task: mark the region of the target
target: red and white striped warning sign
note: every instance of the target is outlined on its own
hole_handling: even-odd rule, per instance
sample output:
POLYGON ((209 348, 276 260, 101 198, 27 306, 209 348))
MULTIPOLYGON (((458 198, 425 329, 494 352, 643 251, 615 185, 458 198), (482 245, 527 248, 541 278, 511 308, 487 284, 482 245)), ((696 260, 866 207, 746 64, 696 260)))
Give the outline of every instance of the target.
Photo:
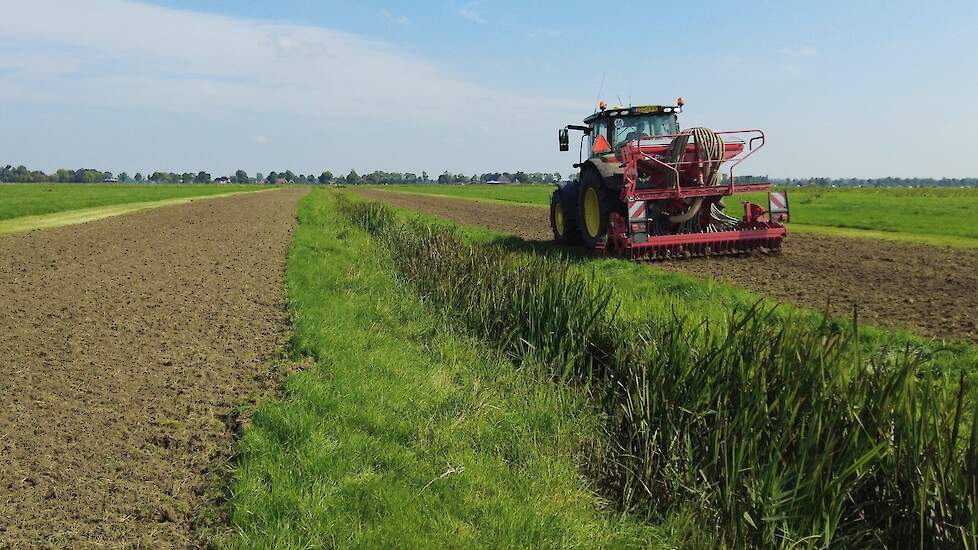
POLYGON ((645 219, 646 205, 645 201, 634 201, 629 204, 629 219, 645 219))
POLYGON ((769 192, 769 208, 768 210, 770 219, 775 220, 779 219, 783 221, 787 221, 789 211, 787 193, 785 192, 769 192))

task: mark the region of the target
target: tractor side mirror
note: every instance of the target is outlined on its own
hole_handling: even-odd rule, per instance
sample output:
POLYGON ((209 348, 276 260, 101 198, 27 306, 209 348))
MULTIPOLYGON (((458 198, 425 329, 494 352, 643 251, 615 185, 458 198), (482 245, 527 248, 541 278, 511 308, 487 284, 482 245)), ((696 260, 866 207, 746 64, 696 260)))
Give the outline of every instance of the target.
POLYGON ((569 151, 569 131, 565 128, 558 131, 559 151, 569 151))

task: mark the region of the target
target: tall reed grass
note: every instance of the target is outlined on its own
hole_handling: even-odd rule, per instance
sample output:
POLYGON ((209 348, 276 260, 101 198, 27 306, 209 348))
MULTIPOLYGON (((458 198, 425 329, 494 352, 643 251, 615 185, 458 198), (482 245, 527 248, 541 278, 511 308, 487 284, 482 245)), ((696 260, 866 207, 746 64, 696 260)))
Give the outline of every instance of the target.
POLYGON ((862 351, 853 328, 778 315, 761 307, 731 311, 729 321, 717 326, 672 315, 632 320, 616 315, 616 292, 602 277, 573 275, 564 262, 469 243, 449 229, 402 221, 384 205, 340 200, 340 211, 387 246, 396 269, 418 292, 463 325, 517 358, 531 355, 551 368, 553 376, 587 384, 608 418, 608 445, 594 470, 623 506, 662 516, 681 511, 692 514, 698 526, 717 538, 717 546, 784 548, 978 548, 978 421, 978 403, 963 379, 946 379, 911 349, 862 351))

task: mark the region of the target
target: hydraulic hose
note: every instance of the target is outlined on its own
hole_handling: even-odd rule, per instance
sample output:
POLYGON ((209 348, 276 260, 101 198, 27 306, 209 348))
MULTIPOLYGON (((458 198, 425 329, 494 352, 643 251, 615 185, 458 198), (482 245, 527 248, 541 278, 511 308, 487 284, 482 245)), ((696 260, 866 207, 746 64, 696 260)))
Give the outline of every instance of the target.
MULTIPOLYGON (((711 186, 718 185, 720 177, 719 168, 723 160, 724 152, 724 142, 720 136, 708 128, 697 127, 685 130, 679 135, 673 139, 669 155, 669 163, 676 164, 683 160, 690 137, 694 137, 697 161, 703 165, 703 184, 711 186)), ((684 213, 668 216, 669 223, 678 224, 687 222, 698 214, 704 202, 702 197, 694 200, 684 213)))
POLYGON ((684 213, 670 216, 668 219, 670 223, 677 224, 685 223, 698 214, 703 202, 703 198, 699 197, 694 201, 684 213))

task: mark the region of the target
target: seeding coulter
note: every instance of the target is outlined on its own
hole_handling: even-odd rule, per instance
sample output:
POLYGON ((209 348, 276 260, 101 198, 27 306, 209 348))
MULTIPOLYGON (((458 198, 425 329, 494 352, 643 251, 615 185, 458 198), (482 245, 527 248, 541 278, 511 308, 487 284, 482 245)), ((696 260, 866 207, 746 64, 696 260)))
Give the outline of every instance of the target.
POLYGON ((764 146, 765 136, 761 130, 714 131, 706 128, 679 129, 677 117, 684 103, 680 97, 676 106, 640 106, 607 108, 602 101, 597 112, 584 120, 585 125, 569 125, 558 132, 560 151, 569 151, 569 130, 582 131, 578 181, 560 183, 551 198, 551 225, 556 241, 583 246, 596 252, 634 258, 654 259, 705 255, 779 251, 787 232, 784 224, 788 219, 787 193, 770 191, 770 183, 737 183, 733 169, 764 146), (734 194, 768 191, 768 208, 743 201, 743 219, 727 214, 723 198, 734 194), (586 146, 590 151, 589 159, 583 159, 586 146))

